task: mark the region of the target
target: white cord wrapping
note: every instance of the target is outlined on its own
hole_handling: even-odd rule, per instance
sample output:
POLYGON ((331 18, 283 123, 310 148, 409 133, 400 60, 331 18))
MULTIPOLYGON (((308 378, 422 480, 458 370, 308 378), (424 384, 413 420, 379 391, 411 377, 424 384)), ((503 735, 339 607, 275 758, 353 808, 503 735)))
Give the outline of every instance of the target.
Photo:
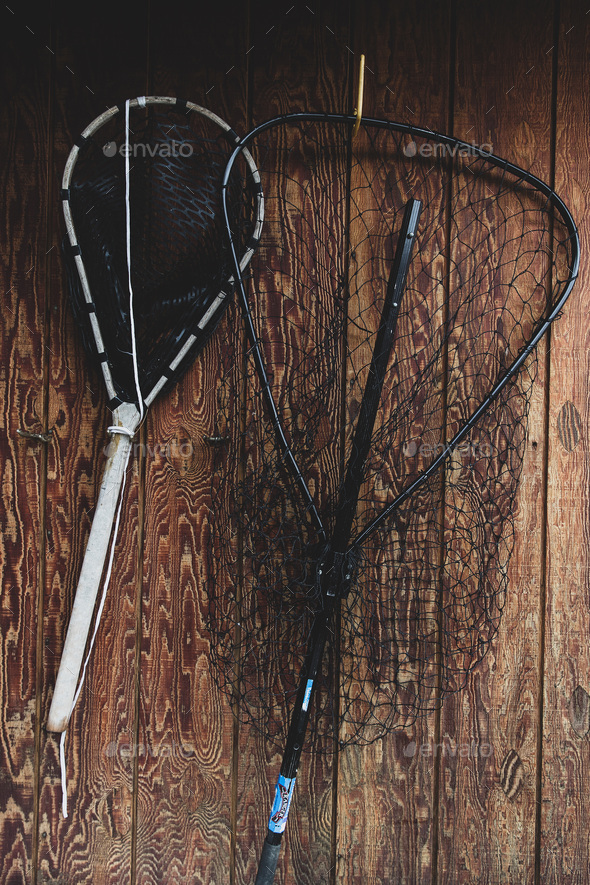
POLYGON ((134 432, 122 426, 111 425, 107 429, 108 433, 115 434, 120 434, 128 436, 129 438, 133 438, 134 432))
MULTIPOLYGON (((131 235, 130 212, 129 113, 129 99, 125 105, 125 197, 126 219, 126 240, 130 327, 134 380, 140 416, 140 424, 144 417, 144 405, 139 380, 139 372, 133 304, 133 291, 131 277, 131 235)), ((100 622, 107 595, 111 574, 124 494, 126 476, 131 452, 131 446, 127 454, 116 517, 112 535, 108 564, 103 585, 103 590, 87 655, 84 662, 78 686, 73 700, 70 717, 74 709, 81 691, 100 622)), ((61 733, 60 748, 60 763, 62 794, 62 816, 68 818, 67 803, 67 788, 65 750, 66 729, 61 733)), ((122 434, 131 438, 136 434, 124 426, 110 425, 107 431, 112 434, 122 434)), ((141 107, 145 107, 145 97, 137 100, 141 107)))

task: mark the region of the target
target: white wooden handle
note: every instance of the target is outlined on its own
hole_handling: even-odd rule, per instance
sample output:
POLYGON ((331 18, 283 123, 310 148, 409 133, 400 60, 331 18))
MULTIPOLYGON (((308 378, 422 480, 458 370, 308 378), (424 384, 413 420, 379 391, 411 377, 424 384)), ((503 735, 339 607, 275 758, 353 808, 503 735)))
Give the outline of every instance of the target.
MULTIPOLYGON (((47 731, 62 732, 66 729, 71 713, 101 578, 107 554, 121 488, 132 443, 132 437, 123 433, 115 433, 109 445, 109 454, 102 481, 100 492, 76 592, 47 724, 47 731)), ((123 427, 134 433, 139 423, 139 414, 133 405, 124 403, 113 412, 113 425, 123 427)))

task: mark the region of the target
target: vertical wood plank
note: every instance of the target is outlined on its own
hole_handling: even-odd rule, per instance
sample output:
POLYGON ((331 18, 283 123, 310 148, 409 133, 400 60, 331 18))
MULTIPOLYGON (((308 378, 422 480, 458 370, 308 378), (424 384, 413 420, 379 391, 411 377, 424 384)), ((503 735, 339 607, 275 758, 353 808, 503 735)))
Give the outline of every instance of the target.
MULTIPOLYGON (((356 882, 429 882, 432 874, 434 832, 432 822, 434 804, 432 758, 426 751, 434 741, 435 716, 420 717, 414 725, 394 732, 382 740, 367 747, 348 747, 340 753, 338 792, 337 881, 356 882)), ((409 6, 384 7, 369 14, 358 13, 354 21, 355 49, 365 52, 367 65, 364 114, 425 126, 441 131, 447 129, 449 47, 450 43, 450 4, 428 4, 428 14, 409 6)), ((433 175, 432 188, 438 190, 433 175)))
POLYGON ((45 443, 20 437, 19 431, 46 433, 45 375, 47 360, 45 345, 46 293, 48 132, 50 111, 51 57, 44 44, 50 40, 50 12, 37 3, 23 11, 3 7, 1 15, 5 41, 0 65, 5 98, 0 113, 1 178, 3 198, 1 220, 1 288, 2 300, 0 346, 0 472, 2 479, 0 506, 0 570, 1 574, 0 625, 0 881, 16 885, 34 880, 37 752, 39 731, 37 686, 39 582, 43 574, 44 540, 42 536, 46 455, 45 443))
POLYGON ((590 150, 587 84, 590 71, 590 23, 586 5, 568 1, 559 5, 556 155, 556 191, 566 202, 581 230, 581 275, 563 316, 552 332, 550 358, 551 381, 548 425, 547 576, 545 619, 542 761, 540 784, 539 881, 551 885, 584 885, 590 881, 590 815, 587 798, 590 790, 589 730, 590 656, 588 637, 590 629, 588 485, 589 481, 589 429, 590 327, 587 310, 589 277, 588 193, 590 181, 587 158, 590 150))
MULTIPOLYGON (((232 717, 227 698, 215 687, 210 674, 210 643, 205 624, 208 607, 206 554, 213 450, 204 439, 214 435, 214 392, 219 365, 217 336, 223 335, 223 322, 193 366, 168 395, 155 402, 148 417, 146 455, 146 499, 138 739, 137 880, 143 883, 190 881, 222 885, 231 881, 232 717)), ((154 9, 151 22, 151 90, 154 94, 178 96, 214 110, 238 132, 246 129, 247 73, 247 5, 235 2, 219 7, 173 3, 164 16, 154 9)))
MULTIPOLYGON (((498 636, 460 695, 447 698, 443 709, 441 734, 438 881, 446 883, 534 881, 536 756, 539 656, 543 493, 545 388, 544 383, 544 345, 539 350, 539 371, 533 390, 529 421, 529 431, 516 514, 516 544, 510 566, 508 593, 498 636), (512 762, 523 784, 513 792, 503 773, 512 762)), ((468 141, 493 144, 493 151, 547 179, 550 173, 551 121, 551 59, 553 4, 499 4, 484 10, 459 1, 457 8, 456 65, 454 92, 454 134, 468 141)))
MULTIPOLYGON (((44 611, 44 716, 48 711, 66 630, 103 471, 110 418, 100 374, 89 366, 69 307, 64 266, 60 251, 64 230, 59 191, 64 165, 72 144, 86 125, 105 109, 131 96, 145 93, 147 65, 147 20, 135 11, 110 2, 86 11, 81 20, 79 6, 63 0, 56 4, 56 80, 54 148, 52 175, 52 243, 49 393, 49 425, 53 430, 48 472, 47 519, 49 534, 44 611)), ((62 819, 58 736, 48 733, 43 747, 41 768, 39 881, 130 882, 132 851, 136 607, 139 513, 138 458, 133 456, 129 469, 109 593, 82 693, 69 725, 66 746, 69 819, 62 819)))
MULTIPOLYGON (((300 111, 345 111, 353 104, 349 89, 349 60, 348 4, 326 2, 294 7, 290 4, 261 3, 253 6, 251 67, 252 73, 252 126, 279 114, 300 111)), ((304 752, 299 770, 289 821, 282 845, 276 882, 318 883, 331 881, 332 771, 331 754, 304 752)), ((245 725, 239 733, 239 769, 237 804, 236 882, 250 882, 255 877, 282 757, 282 749, 245 725)), ((313 310, 313 295, 300 286, 294 296, 300 317, 313 310)), ((315 225, 320 226, 323 218, 309 210, 306 218, 312 239, 315 225)), ((285 133, 281 139, 282 157, 288 156, 286 148, 294 146, 285 133)), ((314 148, 308 148, 310 165, 315 162, 314 148)), ((287 364, 283 383, 288 385, 289 368, 287 364)), ((291 334, 297 334, 294 321, 291 334)))

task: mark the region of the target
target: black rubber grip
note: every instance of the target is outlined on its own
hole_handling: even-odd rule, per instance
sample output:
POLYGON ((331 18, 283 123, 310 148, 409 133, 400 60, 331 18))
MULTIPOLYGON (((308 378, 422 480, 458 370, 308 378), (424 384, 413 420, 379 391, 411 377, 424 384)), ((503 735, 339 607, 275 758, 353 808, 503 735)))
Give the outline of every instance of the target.
POLYGON ((265 839, 258 870, 257 877, 255 881, 255 885, 272 885, 274 878, 280 852, 280 843, 275 845, 271 844, 265 839))

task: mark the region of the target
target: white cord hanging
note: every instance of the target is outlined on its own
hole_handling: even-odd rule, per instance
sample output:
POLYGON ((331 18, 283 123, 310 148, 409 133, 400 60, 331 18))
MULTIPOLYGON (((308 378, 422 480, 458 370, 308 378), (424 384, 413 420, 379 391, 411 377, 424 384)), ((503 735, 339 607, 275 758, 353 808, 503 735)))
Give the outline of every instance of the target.
MULTIPOLYGON (((130 128, 129 123, 129 99, 125 104, 125 201, 127 264, 129 299, 130 332, 135 385, 141 423, 144 417, 144 405, 140 386, 135 324, 133 308, 133 291, 131 275, 131 230, 130 207, 130 175, 131 169, 129 159, 130 154, 129 145, 130 128)), ((73 700, 70 716, 75 707, 83 685, 88 663, 91 656, 105 603, 109 586, 121 514, 126 475, 131 453, 130 445, 127 452, 115 523, 111 539, 109 558, 101 598, 89 647, 83 666, 78 686, 73 700)), ((65 819, 68 815, 67 804, 67 784, 65 754, 66 729, 62 732, 60 742, 60 763, 62 794, 62 814, 65 819)), ((136 432, 120 425, 112 425, 107 428, 109 433, 123 435, 132 439, 136 432)), ((138 102, 140 107, 145 107, 145 98, 139 98, 138 102)))

